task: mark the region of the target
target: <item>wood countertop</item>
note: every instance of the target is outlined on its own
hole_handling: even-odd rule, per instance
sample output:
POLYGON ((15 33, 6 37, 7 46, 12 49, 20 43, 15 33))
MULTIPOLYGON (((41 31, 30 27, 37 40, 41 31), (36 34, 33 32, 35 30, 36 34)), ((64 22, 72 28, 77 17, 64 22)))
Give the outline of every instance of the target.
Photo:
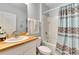
POLYGON ((28 39, 21 41, 17 42, 9 43, 2 41, 0 41, 0 51, 4 51, 3 50, 11 48, 25 43, 29 43, 29 42, 37 39, 37 37, 31 36, 30 35, 29 39, 28 39))

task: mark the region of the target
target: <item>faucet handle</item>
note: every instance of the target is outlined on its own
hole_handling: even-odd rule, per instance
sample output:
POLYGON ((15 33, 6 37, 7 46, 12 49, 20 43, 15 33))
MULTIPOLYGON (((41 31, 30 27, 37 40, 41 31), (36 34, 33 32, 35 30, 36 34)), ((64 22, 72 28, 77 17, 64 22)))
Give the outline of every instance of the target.
POLYGON ((16 34, 16 31, 13 31, 12 34, 16 34))
POLYGON ((17 37, 18 35, 17 30, 16 32, 15 30, 12 34, 16 35, 14 36, 17 37))

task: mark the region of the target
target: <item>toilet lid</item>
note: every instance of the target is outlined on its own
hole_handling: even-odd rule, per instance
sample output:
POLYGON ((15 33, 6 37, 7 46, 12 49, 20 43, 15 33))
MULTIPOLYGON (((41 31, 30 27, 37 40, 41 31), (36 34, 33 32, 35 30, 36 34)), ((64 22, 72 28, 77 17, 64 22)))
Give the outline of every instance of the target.
POLYGON ((42 51, 47 53, 51 53, 51 51, 48 47, 44 46, 41 46, 37 48, 42 51))

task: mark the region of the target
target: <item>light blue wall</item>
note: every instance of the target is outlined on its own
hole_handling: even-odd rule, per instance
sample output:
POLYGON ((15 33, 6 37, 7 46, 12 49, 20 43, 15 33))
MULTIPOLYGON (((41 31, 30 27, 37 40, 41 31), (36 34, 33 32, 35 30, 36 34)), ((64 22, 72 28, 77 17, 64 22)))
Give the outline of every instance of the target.
MULTIPOLYGON (((28 18, 33 18, 39 20, 40 20, 40 3, 31 3, 29 4, 28 5, 28 18)), ((39 35, 40 35, 40 31, 39 33, 33 33, 39 35)), ((39 28, 40 30, 42 29, 40 28, 39 28)))
POLYGON ((16 14, 17 26, 17 30, 16 28, 17 32, 27 31, 26 30, 26 25, 27 13, 27 5, 26 5, 22 3, 0 3, 0 11, 3 11, 12 13, 16 14))
POLYGON ((33 18, 37 19, 38 21, 40 18, 40 4, 38 3, 32 3, 28 4, 28 18, 32 17, 33 18))

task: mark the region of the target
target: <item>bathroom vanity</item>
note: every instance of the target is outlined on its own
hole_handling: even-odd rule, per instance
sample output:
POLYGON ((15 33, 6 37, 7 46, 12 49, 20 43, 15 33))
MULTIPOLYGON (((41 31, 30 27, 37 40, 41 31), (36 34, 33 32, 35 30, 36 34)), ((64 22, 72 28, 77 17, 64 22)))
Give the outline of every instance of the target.
POLYGON ((0 55, 35 55, 36 53, 36 49, 37 39, 39 38, 32 36, 31 36, 26 40, 24 40, 16 42, 3 42, 5 41, 0 42, 0 55))

